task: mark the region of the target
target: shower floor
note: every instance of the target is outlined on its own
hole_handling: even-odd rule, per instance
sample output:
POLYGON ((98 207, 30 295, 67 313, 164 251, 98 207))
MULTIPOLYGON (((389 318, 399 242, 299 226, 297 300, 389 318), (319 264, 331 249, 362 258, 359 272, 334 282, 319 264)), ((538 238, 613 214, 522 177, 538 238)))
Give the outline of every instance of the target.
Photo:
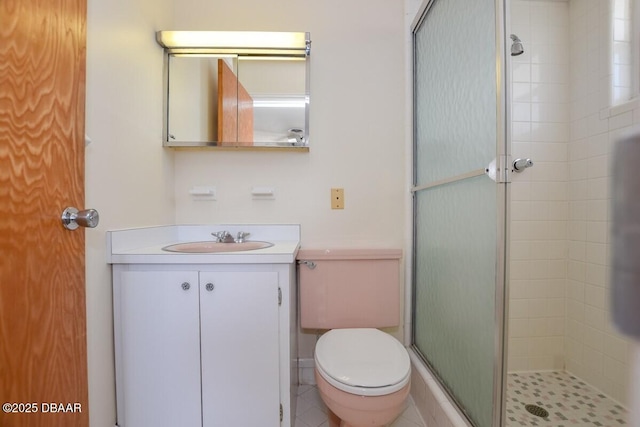
POLYGON ((565 427, 574 426, 593 426, 610 427, 627 425, 627 411, 616 402, 571 374, 561 371, 547 372, 515 373, 508 374, 507 385, 507 402, 506 406, 507 427, 523 426, 565 427), (542 418, 531 414, 525 409, 525 405, 536 405, 548 411, 548 417, 542 418))

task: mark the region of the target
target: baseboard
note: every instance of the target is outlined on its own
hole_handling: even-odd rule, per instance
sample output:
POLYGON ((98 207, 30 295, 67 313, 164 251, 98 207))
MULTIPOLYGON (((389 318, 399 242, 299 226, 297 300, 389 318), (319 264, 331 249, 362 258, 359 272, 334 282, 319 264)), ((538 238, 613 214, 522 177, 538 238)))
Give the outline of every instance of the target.
POLYGON ((302 385, 316 385, 316 383, 314 371, 315 367, 315 363, 313 358, 305 358, 303 359, 298 359, 299 379, 299 383, 302 385))

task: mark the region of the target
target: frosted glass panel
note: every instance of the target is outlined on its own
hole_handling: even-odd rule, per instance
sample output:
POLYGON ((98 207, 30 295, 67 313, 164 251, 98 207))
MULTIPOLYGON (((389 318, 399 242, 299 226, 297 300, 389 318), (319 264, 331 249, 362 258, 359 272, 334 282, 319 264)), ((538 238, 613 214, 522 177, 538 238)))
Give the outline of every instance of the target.
POLYGON ((416 284, 415 344, 477 426, 491 427, 493 408, 494 340, 496 229, 496 184, 488 178, 482 176, 417 193, 416 198, 418 215, 416 219, 416 267, 414 280, 416 284))
POLYGON ((414 38, 415 64, 415 89, 417 116, 415 126, 417 143, 415 155, 420 166, 417 171, 417 185, 460 174, 467 171, 486 167, 496 156, 496 86, 495 5, 494 0, 440 0, 435 2, 414 38))
MULTIPOLYGON (((498 184, 483 175, 415 192, 415 267, 414 344, 474 424, 479 427, 491 427, 494 419, 494 371, 496 367, 496 306, 498 205, 504 206, 504 201, 498 202, 498 184)), ((497 139, 496 2, 492 0, 436 0, 428 11, 426 17, 414 33, 415 158, 414 185, 419 186, 485 168, 497 155, 497 139)))

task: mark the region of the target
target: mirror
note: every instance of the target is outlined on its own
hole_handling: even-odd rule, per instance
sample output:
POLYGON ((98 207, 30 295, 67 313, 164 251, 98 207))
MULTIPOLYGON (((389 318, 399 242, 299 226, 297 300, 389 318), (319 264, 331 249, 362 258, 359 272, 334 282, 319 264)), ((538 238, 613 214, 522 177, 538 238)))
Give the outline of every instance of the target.
POLYGON ((293 51, 277 48, 244 48, 206 49, 187 49, 165 48, 165 106, 164 145, 172 147, 215 147, 239 149, 292 149, 308 151, 309 143, 309 46, 308 33, 300 33, 305 35, 305 49, 293 51))

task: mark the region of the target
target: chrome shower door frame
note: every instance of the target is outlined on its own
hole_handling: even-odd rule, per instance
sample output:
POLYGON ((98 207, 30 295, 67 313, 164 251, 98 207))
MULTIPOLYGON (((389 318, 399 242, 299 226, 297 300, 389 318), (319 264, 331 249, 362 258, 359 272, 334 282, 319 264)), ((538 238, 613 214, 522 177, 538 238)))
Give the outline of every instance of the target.
MULTIPOLYGON (((506 390, 508 318, 509 238, 510 232, 510 188, 511 162, 510 115, 511 89, 508 84, 511 71, 507 61, 507 52, 509 52, 506 18, 509 14, 509 0, 495 0, 496 96, 496 164, 504 169, 498 172, 497 186, 496 257, 494 332, 493 409, 493 427, 506 426, 506 390)), ((416 144, 416 120, 412 117, 412 149, 413 171, 411 192, 413 205, 412 236, 411 279, 412 289, 411 306, 411 330, 412 345, 415 347, 416 265, 416 193, 429 188, 479 176, 487 171, 475 170, 425 185, 417 185, 416 171, 417 167, 416 144)), ((415 31, 426 18, 430 9, 435 2, 444 0, 424 0, 411 26, 412 42, 411 50, 412 56, 410 63, 412 68, 411 93, 415 94, 415 31)), ((458 412, 471 424, 471 420, 466 416, 455 396, 451 394, 437 374, 433 372, 435 378, 451 400, 456 403, 458 412)), ((416 109, 415 95, 412 104, 412 116, 416 109)), ((417 351, 425 363, 429 365, 428 361, 417 351)))

